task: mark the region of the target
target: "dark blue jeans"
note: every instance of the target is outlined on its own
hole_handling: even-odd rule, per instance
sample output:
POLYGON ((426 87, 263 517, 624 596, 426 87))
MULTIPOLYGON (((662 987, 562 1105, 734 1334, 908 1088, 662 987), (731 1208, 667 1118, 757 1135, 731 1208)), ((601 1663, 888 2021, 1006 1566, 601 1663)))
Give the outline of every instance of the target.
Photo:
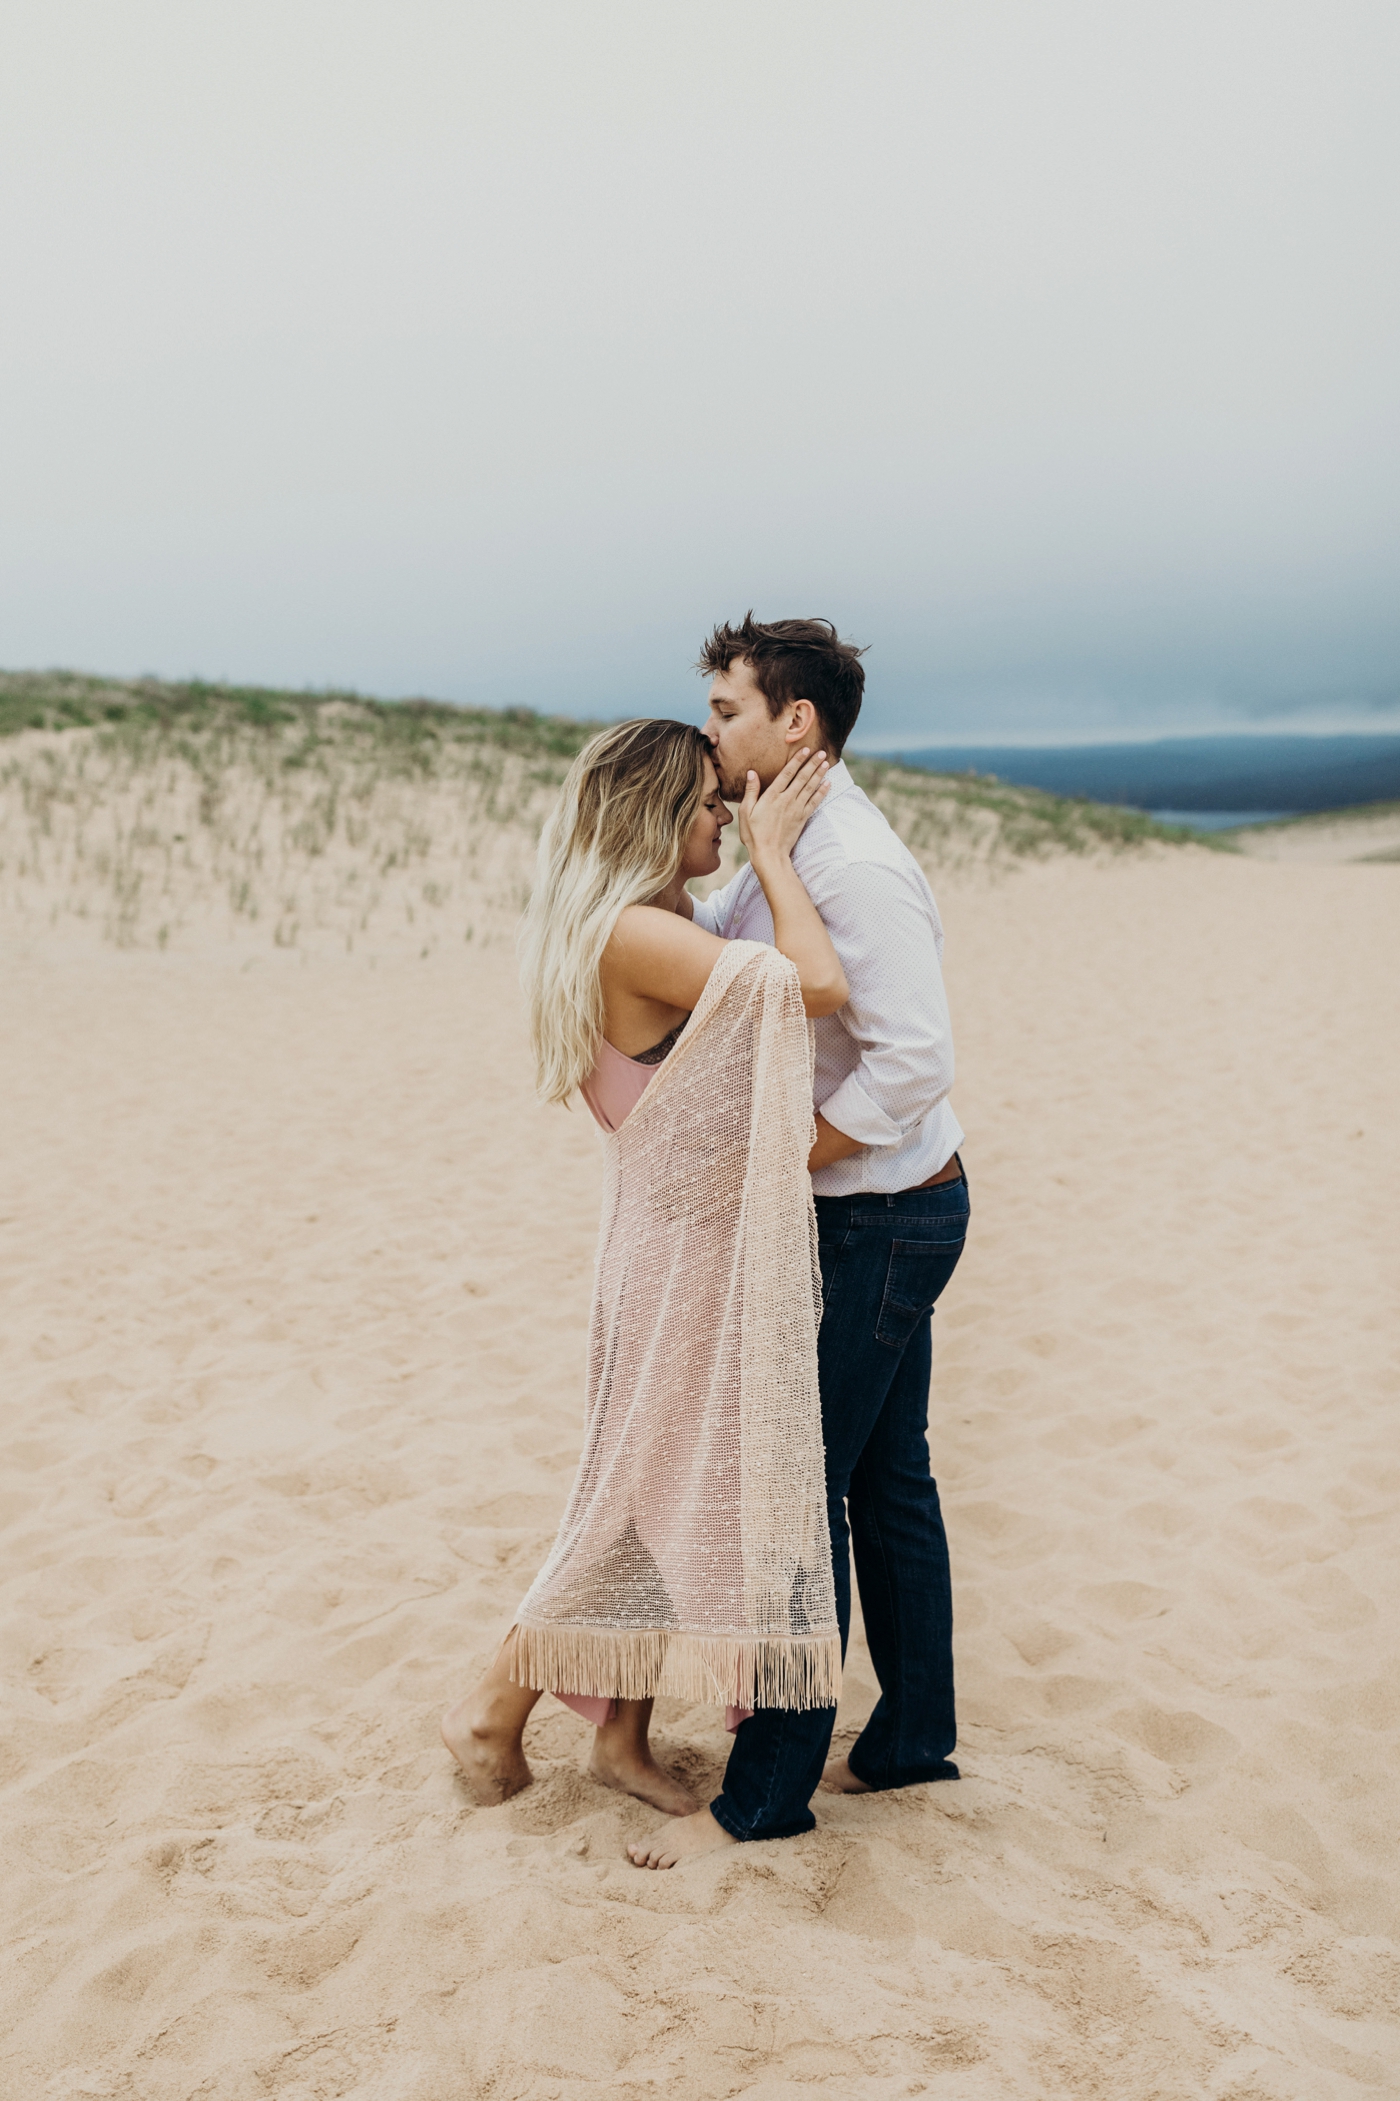
MULTIPOLYGON (((819 1368, 837 1610, 844 1650, 850 1619, 850 1549, 853 1545, 867 1640, 882 1693, 848 1760, 854 1773, 874 1790, 956 1777, 951 1591, 946 1538, 927 1443, 932 1307, 952 1275, 964 1245, 969 1216, 968 1184, 961 1179, 898 1195, 816 1199, 824 1305, 819 1337, 819 1368)), ((823 1772, 836 1711, 765 1709, 740 1725, 712 1815, 739 1840, 785 1837, 806 1831, 816 1823, 808 1805, 823 1772)))

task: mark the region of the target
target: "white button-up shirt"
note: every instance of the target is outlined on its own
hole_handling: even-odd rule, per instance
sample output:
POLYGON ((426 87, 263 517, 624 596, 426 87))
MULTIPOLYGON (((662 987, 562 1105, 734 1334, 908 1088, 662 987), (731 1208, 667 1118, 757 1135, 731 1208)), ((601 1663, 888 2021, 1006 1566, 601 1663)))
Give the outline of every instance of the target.
MULTIPOLYGON (((925 1181, 949 1160, 964 1136, 947 1099, 955 1075, 951 1027, 941 969, 943 930, 931 889, 917 861, 841 762, 830 769, 828 794, 792 850, 793 864, 828 930, 851 989, 846 1006, 816 1021, 815 1104, 827 1120, 865 1149, 814 1173, 814 1193, 831 1196, 904 1190, 925 1181)), ((694 922, 721 936, 774 943, 773 918, 753 868, 746 865, 728 885, 694 905, 694 922)))

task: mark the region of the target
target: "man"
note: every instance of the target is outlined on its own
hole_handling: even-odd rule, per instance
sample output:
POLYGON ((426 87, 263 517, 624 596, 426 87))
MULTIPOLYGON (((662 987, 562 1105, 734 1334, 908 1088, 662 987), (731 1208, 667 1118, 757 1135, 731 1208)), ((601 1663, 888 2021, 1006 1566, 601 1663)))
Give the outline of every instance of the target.
MULTIPOLYGON (((627 1849, 637 1866, 660 1867, 731 1842, 794 1835, 814 1826, 809 1803, 819 1781, 841 1792, 866 1792, 956 1776, 949 1556, 927 1445, 931 1310, 961 1255, 970 1207, 957 1148, 963 1136, 947 1099, 954 1073, 951 1034, 941 972, 942 930, 934 899, 919 864, 838 761, 860 709, 864 680, 859 652, 823 620, 755 621, 751 613, 737 626, 716 627, 697 667, 712 674, 707 729, 723 794, 740 799, 751 771, 765 789, 798 749, 823 749, 832 762, 829 794, 797 842, 792 861, 825 922, 851 988, 847 1006, 816 1024, 816 1141, 810 1159, 818 1222, 824 1303, 819 1358, 830 1523, 841 1634, 848 1634, 852 1543, 866 1632, 882 1695, 851 1753, 825 1767, 836 1711, 761 1710, 739 1725, 721 1793, 711 1805, 627 1849)), ((755 876, 749 869, 693 911, 697 922, 726 937, 773 941, 772 921, 755 876)))

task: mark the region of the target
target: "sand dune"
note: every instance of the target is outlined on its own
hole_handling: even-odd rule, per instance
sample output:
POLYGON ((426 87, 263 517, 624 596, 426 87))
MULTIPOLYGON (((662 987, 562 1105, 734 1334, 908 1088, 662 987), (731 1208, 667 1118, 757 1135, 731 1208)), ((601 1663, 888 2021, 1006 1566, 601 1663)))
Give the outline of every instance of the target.
POLYGON ((1380 804, 1326 812, 1282 823, 1243 828, 1230 836, 1240 850, 1256 858, 1320 863, 1389 862, 1400 860, 1400 804, 1380 804))
MULTIPOLYGON (((473 1809, 435 1738, 436 1712, 487 1658, 552 1533, 577 1450, 599 1156, 589 1124, 532 1101, 503 919, 424 957, 392 945, 310 955, 199 932, 159 955, 14 922, 4 1038, 6 1626, 7 2092, 138 2101, 424 2101, 946 2096, 952 2101, 1317 2101, 1400 2092, 1393 1891, 1398 1726, 1395 1197, 1400 1181, 1400 870, 1267 865, 1192 851, 943 881, 975 1233, 936 1326, 932 1442, 953 1538, 964 1727, 959 1785, 819 1803, 819 1830, 656 1877, 632 1870, 621 1847, 655 1817, 583 1776, 584 1726, 547 1700, 527 1740, 537 1784, 505 1808, 473 1809)), ((726 1749, 717 1715, 668 1707, 658 1733, 676 1768, 710 1786, 726 1749)), ((848 1738, 873 1695, 857 1640, 842 1715, 848 1738)))

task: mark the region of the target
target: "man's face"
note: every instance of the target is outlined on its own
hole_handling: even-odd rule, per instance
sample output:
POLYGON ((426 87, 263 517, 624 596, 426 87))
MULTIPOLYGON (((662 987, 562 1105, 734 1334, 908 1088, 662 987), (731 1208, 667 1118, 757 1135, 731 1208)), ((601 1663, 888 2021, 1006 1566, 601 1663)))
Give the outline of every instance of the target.
POLYGON ((709 693, 709 715, 703 731, 712 746, 722 794, 733 801, 743 797, 748 769, 756 772, 762 787, 767 788, 798 748, 815 749, 818 727, 811 704, 804 700, 791 701, 774 719, 747 658, 735 658, 726 670, 714 676, 709 693))

